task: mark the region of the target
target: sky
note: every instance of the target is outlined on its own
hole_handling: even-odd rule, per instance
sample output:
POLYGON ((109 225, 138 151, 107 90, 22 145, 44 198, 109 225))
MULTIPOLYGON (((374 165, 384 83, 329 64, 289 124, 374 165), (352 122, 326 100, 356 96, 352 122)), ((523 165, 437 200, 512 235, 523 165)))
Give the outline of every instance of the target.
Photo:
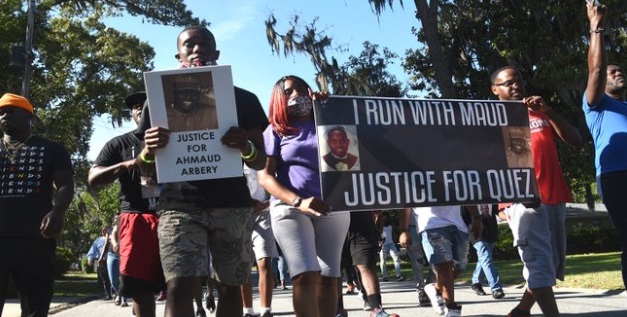
MULTIPOLYGON (((306 25, 315 18, 317 28, 333 39, 334 47, 342 46, 346 51, 327 50, 327 57, 335 56, 341 65, 352 55, 357 56, 361 53, 365 40, 388 48, 402 57, 406 49, 418 47, 417 41, 411 32, 411 27, 419 27, 419 22, 414 16, 415 8, 411 2, 406 2, 403 9, 396 0, 392 10, 387 10, 378 18, 372 11, 367 0, 328 0, 306 1, 264 0, 245 0, 227 1, 205 0, 186 0, 185 5, 197 16, 211 22, 210 29, 216 37, 217 47, 221 51, 218 65, 231 65, 234 84, 255 93, 266 111, 272 87, 277 80, 285 75, 292 74, 304 78, 310 85, 315 86, 315 70, 307 55, 286 56, 273 54, 266 39, 264 22, 273 12, 278 21, 276 30, 281 33, 288 29, 291 18, 295 15, 299 15, 301 25, 306 25)), ((176 50, 176 39, 182 28, 143 23, 141 17, 126 17, 110 18, 104 21, 107 26, 136 36, 153 47, 155 51, 154 70, 162 70, 178 68, 178 63, 174 57, 176 50)), ((108 140, 134 128, 130 121, 119 128, 113 128, 110 122, 110 116, 105 115, 94 120, 94 133, 91 140, 88 159, 94 160, 100 150, 108 140)), ((403 73, 400 59, 388 69, 402 82, 407 82, 408 76, 403 73)))

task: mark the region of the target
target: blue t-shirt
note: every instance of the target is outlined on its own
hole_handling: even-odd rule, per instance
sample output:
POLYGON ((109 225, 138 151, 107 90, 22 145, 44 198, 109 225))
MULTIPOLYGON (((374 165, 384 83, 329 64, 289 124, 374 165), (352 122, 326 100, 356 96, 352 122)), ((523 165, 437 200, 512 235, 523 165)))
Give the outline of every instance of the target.
MULTIPOLYGON (((296 122, 292 125, 300 130, 294 135, 281 136, 272 130, 272 126, 268 126, 264 132, 264 142, 266 154, 276 159, 276 178, 279 183, 299 196, 304 198, 313 197, 321 199, 321 191, 319 173, 319 164, 315 122, 311 121, 303 122, 296 122)), ((271 200, 277 199, 272 196, 271 200)))
POLYGON ((105 237, 101 236, 97 238, 96 238, 92 244, 87 254, 87 258, 89 259, 96 260, 99 258, 103 248, 105 244, 105 237))
POLYGON ((584 92, 582 106, 588 127, 595 145, 595 163, 597 176, 609 172, 627 170, 627 102, 623 101, 619 101, 605 94, 600 104, 593 108, 590 108, 584 92))

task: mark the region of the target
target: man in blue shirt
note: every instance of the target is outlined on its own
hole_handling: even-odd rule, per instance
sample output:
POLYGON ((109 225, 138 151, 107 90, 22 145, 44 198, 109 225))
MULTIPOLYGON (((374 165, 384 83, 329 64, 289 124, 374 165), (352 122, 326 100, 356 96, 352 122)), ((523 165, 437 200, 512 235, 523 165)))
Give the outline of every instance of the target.
POLYGON ((595 147, 595 161, 598 190, 612 220, 621 248, 621 262, 623 282, 627 288, 627 255, 625 251, 627 247, 627 200, 625 194, 627 190, 627 104, 626 99, 627 87, 625 71, 621 67, 607 64, 607 54, 605 50, 603 23, 607 9, 605 5, 595 5, 587 3, 587 12, 590 24, 590 32, 588 58, 588 82, 582 103, 587 125, 591 133, 595 147))
POLYGON ((98 284, 104 288, 105 292, 105 300, 112 300, 112 290, 110 282, 107 271, 106 262, 105 258, 101 257, 105 243, 105 237, 110 229, 107 227, 103 227, 101 236, 95 239, 87 254, 88 262, 88 266, 94 266, 94 268, 97 273, 98 284), (101 258, 104 261, 100 261, 101 258))

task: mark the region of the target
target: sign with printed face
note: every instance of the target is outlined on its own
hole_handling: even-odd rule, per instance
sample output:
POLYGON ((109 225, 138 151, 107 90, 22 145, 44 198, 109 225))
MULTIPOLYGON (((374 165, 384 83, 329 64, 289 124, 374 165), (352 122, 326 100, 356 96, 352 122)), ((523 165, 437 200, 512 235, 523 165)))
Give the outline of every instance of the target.
POLYGON ((148 72, 144 73, 152 126, 161 126, 170 129, 170 136, 168 145, 156 153, 156 169, 158 182, 162 183, 236 177, 243 175, 240 153, 237 149, 231 149, 221 144, 220 139, 229 128, 238 124, 231 70, 230 66, 206 66, 173 70, 148 72))
POLYGON ((504 202, 533 202, 538 195, 531 155, 528 109, 519 102, 513 101, 455 100, 430 100, 366 97, 332 96, 327 102, 314 107, 317 131, 323 200, 336 210, 398 209, 408 207, 450 205, 471 205, 504 202))

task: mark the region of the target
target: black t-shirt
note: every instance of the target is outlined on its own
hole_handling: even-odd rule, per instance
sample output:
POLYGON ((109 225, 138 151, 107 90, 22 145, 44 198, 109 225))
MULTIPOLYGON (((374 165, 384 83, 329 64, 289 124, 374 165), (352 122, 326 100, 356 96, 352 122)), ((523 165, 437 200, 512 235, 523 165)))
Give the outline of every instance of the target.
POLYGON ((367 234, 376 233, 377 231, 373 216, 371 211, 354 211, 350 213, 350 220, 349 231, 354 232, 359 232, 367 234))
MULTIPOLYGON (((163 184, 160 195, 159 206, 159 210, 181 210, 186 211, 210 208, 222 208, 245 207, 252 206, 252 201, 246 179, 243 175, 240 177, 195 181, 169 183, 163 184)), ((252 93, 241 88, 235 87, 235 98, 239 127, 246 129, 258 128, 260 131, 264 131, 268 124, 267 118, 257 97, 252 93)))
MULTIPOLYGON (((491 206, 491 211, 487 208, 481 209, 481 207, 479 211, 483 226, 482 230, 481 235, 478 240, 484 241, 490 243, 495 243, 498 239, 499 231, 497 221, 497 207, 499 207, 495 204, 491 206)), ((471 221, 472 221, 471 216, 467 209, 464 207, 462 210, 462 217, 467 225, 470 225, 471 221)))
MULTIPOLYGON (((116 137, 107 142, 96 159, 95 165, 107 167, 129 160, 136 158, 142 150, 142 142, 133 132, 129 132, 116 137)), ((140 173, 139 169, 126 171, 121 174, 118 179, 120 186, 119 198, 120 202, 119 209, 122 212, 127 212, 142 213, 155 212, 155 210, 149 210, 149 200, 142 197, 142 192, 140 182, 140 173)))
POLYGON ((4 146, 0 144, 0 237, 27 237, 40 236, 40 229, 41 221, 46 214, 52 210, 53 190, 53 175, 59 171, 73 171, 72 165, 68 151, 59 143, 36 136, 32 136, 24 146, 15 151, 13 160, 4 146))

